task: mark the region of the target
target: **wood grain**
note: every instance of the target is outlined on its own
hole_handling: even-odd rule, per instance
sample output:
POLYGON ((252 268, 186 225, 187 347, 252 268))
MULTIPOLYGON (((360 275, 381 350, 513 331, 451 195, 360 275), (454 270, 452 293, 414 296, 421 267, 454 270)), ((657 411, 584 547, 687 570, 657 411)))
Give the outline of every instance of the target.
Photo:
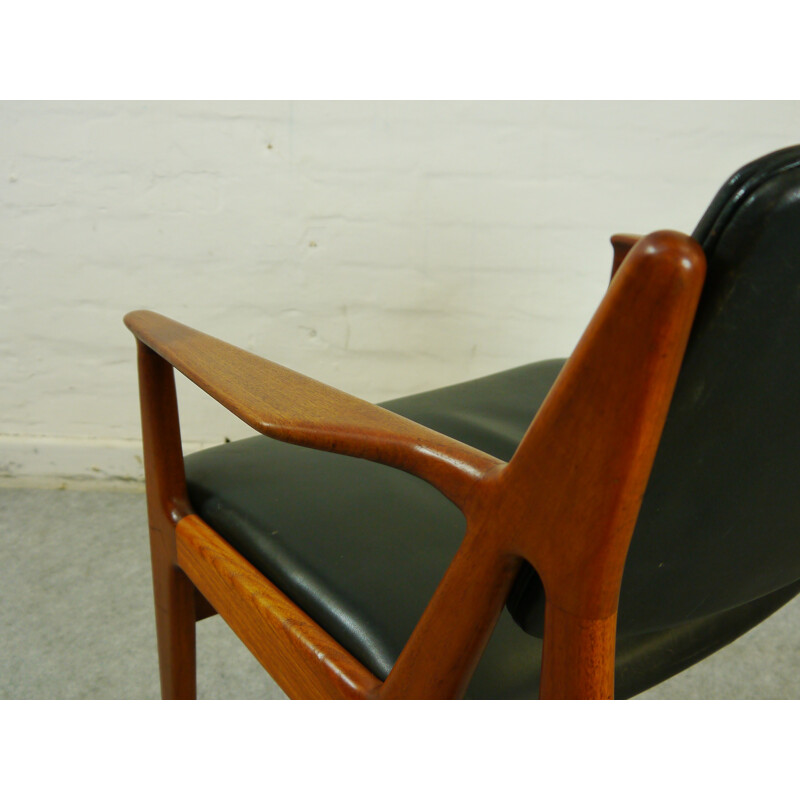
POLYGON ((501 463, 498 459, 384 409, 149 311, 137 311, 126 315, 125 322, 134 334, 215 399, 260 433, 290 443, 372 460, 412 473, 431 483, 457 504, 462 504, 477 479, 488 470, 501 463))
POLYGON ((372 674, 197 516, 191 515, 180 521, 176 528, 179 565, 214 606, 234 631, 286 693, 295 699, 362 699, 375 695, 381 682, 372 674))
POLYGON ((699 245, 687 236, 668 231, 651 234, 638 242, 626 259, 595 314, 499 480, 496 490, 503 499, 498 512, 506 519, 514 551, 529 560, 540 572, 549 600, 573 615, 600 620, 616 611, 619 578, 681 364, 705 275, 705 257, 699 245), (524 506, 512 498, 526 498, 524 506))
POLYGON ((683 234, 665 231, 643 238, 629 253, 572 356, 565 365, 510 462, 484 475, 464 509, 468 522, 468 535, 385 684, 384 693, 406 691, 417 697, 457 696, 466 684, 503 605, 521 557, 535 567, 545 587, 548 625, 544 637, 541 687, 542 697, 605 697, 613 695, 615 617, 625 558, 691 327, 705 273, 705 258, 699 245, 683 234), (479 579, 485 591, 469 590, 479 579))
POLYGON ((187 496, 173 371, 171 366, 140 341, 137 346, 145 473, 161 690, 163 699, 193 699, 196 695, 195 642, 195 589, 178 567, 174 528, 176 522, 191 511, 187 496))
POLYGON ((559 686, 564 696, 585 697, 595 692, 594 686, 613 687, 613 645, 600 653, 599 643, 608 641, 616 613, 625 559, 674 389, 705 276, 705 258, 701 248, 692 238, 665 230, 640 239, 625 258, 604 299, 502 476, 500 490, 505 497, 526 496, 529 505, 506 515, 513 549, 534 565, 542 580, 552 623, 544 638, 541 687, 559 686), (550 646, 567 638, 566 632, 553 636, 554 625, 576 617, 593 625, 572 625, 564 647, 550 646), (594 676, 589 684, 583 658, 591 660, 594 676))
POLYGON ((540 677, 540 699, 614 699, 614 673, 616 634, 616 612, 603 619, 585 618, 575 616, 565 612, 552 603, 546 603, 542 669, 540 677))

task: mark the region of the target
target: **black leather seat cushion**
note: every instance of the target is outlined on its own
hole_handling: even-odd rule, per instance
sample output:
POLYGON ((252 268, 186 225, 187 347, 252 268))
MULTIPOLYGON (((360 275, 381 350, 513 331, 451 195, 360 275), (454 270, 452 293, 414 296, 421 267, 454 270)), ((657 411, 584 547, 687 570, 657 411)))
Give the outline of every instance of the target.
MULTIPOLYGON (((185 459, 190 498, 196 512, 378 677, 385 678, 429 600, 461 541, 465 528, 462 514, 429 485, 411 475, 361 460, 291 446, 262 437, 254 437, 195 453, 185 459)), ((458 385, 385 403, 385 407, 508 461, 561 368, 563 360, 533 364, 458 385)), ((617 666, 617 697, 627 697, 665 679, 740 635, 799 591, 800 584, 750 605, 644 635, 628 636, 620 630, 617 666)), ((542 640, 523 631, 505 610, 467 692, 469 698, 536 698, 542 640)))

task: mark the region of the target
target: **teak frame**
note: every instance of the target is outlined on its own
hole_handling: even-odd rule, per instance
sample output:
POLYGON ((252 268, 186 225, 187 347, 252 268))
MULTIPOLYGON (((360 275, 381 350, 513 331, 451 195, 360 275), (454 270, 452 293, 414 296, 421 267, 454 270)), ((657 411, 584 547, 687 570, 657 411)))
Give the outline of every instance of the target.
POLYGON ((195 698, 195 621, 218 611, 288 695, 297 698, 461 698, 525 558, 535 567, 545 587, 546 607, 540 687, 541 698, 613 698, 617 603, 626 555, 679 370, 705 276, 704 252, 690 236, 664 230, 645 237, 615 236, 611 286, 511 460, 507 463, 401 417, 153 313, 141 310, 126 315, 125 322, 137 338, 145 466, 162 694, 163 698, 195 698), (468 523, 464 540, 386 681, 381 682, 197 516, 188 502, 181 446, 173 366, 261 434, 295 444, 364 458, 402 469, 429 482, 461 509, 468 523))

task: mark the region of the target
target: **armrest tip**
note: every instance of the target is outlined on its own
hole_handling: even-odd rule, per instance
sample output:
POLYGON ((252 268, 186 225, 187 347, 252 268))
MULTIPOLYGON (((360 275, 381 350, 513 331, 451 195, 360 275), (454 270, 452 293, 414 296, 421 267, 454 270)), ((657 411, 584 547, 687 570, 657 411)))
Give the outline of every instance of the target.
POLYGON ((129 330, 134 331, 137 326, 138 328, 138 323, 142 314, 147 313, 142 310, 134 310, 124 315, 123 320, 124 324, 129 330))
POLYGON ((163 316, 152 311, 140 309, 129 312, 123 317, 123 321, 126 326, 137 338, 141 339, 146 335, 147 331, 152 329, 154 323, 167 320, 163 316))

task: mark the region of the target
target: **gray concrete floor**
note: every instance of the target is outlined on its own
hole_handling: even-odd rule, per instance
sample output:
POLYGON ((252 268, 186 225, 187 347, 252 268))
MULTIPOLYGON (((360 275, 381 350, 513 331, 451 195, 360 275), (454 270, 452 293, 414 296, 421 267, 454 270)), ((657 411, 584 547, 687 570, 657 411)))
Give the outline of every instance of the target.
MULTIPOLYGON (((56 490, 0 487, 0 699, 146 699, 158 697, 158 676, 150 582, 144 494, 136 491, 56 490)), ((681 674, 639 696, 643 699, 795 699, 800 698, 800 597, 732 645, 681 674)), ((198 697, 228 699, 277 699, 286 697, 218 616, 197 625, 198 697)))

